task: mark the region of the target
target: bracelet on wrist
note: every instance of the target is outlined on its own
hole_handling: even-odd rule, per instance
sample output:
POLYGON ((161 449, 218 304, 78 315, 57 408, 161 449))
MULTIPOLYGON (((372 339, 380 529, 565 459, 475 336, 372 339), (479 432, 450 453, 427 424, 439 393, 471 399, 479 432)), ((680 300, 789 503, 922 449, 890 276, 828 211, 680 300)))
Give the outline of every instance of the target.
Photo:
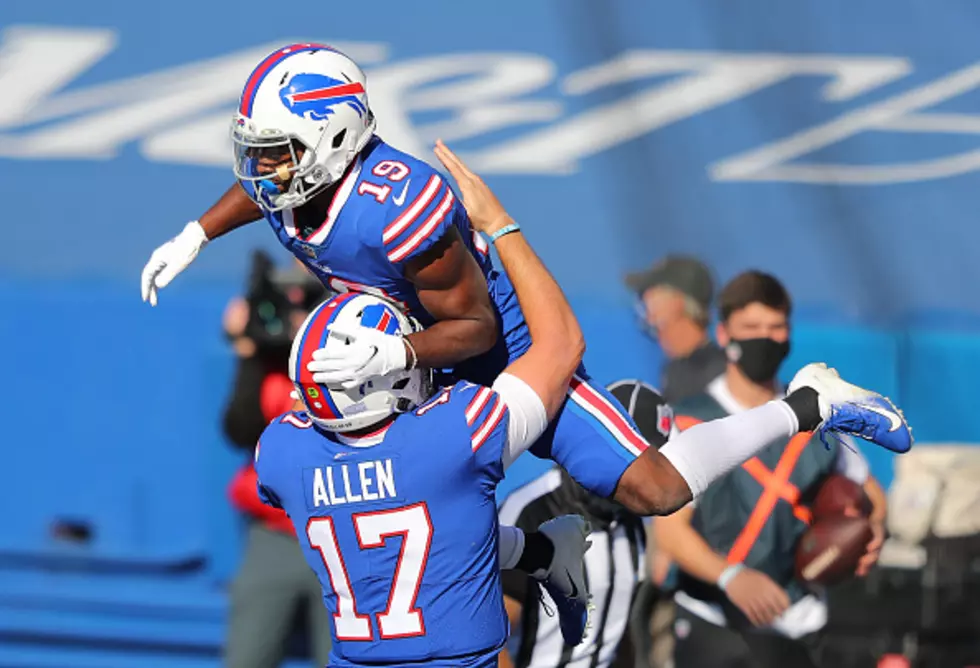
POLYGON ((722 591, 726 591, 729 584, 744 568, 744 564, 738 563, 740 564, 733 564, 726 567, 719 576, 716 584, 722 591))
POLYGON ((416 368, 418 363, 418 356, 416 351, 413 345, 410 341, 408 337, 403 337, 404 344, 411 353, 411 359, 406 364, 406 370, 410 371, 416 368))
POLYGON ((515 222, 513 222, 499 229, 490 235, 491 244, 495 242, 501 237, 511 233, 519 231, 521 228, 519 224, 515 222))

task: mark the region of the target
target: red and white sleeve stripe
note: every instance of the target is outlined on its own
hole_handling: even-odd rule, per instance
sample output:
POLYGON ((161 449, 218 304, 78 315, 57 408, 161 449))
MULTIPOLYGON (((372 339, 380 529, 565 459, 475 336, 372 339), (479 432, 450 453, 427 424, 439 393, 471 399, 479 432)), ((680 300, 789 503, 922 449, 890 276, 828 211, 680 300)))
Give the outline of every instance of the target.
POLYGON ((407 258, 431 235, 436 231, 451 209, 454 203, 455 197, 451 189, 445 188, 446 192, 435 211, 427 218, 411 236, 392 250, 387 253, 388 259, 393 263, 401 261, 407 258))
POLYGON ((496 393, 492 393, 492 400, 490 403, 490 407, 473 425, 473 429, 471 435, 471 442, 472 450, 475 452, 483 445, 502 421, 507 409, 506 405, 496 393))
POLYGON ((384 244, 388 244, 409 228, 433 201, 442 184, 442 180, 438 175, 433 174, 421 192, 406 208, 397 218, 384 229, 382 239, 384 244))
POLYGON ((482 413, 494 392, 489 387, 481 387, 476 393, 468 405, 465 413, 468 426, 472 426, 477 417, 482 413))

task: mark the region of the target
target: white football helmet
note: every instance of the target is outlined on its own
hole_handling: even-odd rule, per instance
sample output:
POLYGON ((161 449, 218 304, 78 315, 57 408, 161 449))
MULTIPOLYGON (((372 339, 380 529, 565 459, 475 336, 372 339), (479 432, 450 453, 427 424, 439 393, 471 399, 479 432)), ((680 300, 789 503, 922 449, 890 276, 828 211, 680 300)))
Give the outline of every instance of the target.
POLYGON ((329 327, 335 324, 348 331, 361 327, 376 329, 395 336, 405 336, 421 329, 416 321, 382 298, 360 293, 342 293, 317 306, 304 322, 293 342, 289 364, 289 375, 312 420, 325 430, 336 432, 354 431, 371 426, 392 415, 412 410, 432 395, 432 372, 424 369, 402 370, 387 375, 374 377, 361 386, 347 391, 314 382, 307 367, 315 350, 349 345, 345 337, 330 332, 329 327))
POLYGON ((266 57, 254 70, 245 84, 231 132, 234 145, 234 172, 251 197, 265 210, 276 211, 301 205, 322 189, 338 181, 372 136, 376 123, 368 104, 365 74, 349 57, 325 45, 307 43, 286 46, 266 57))

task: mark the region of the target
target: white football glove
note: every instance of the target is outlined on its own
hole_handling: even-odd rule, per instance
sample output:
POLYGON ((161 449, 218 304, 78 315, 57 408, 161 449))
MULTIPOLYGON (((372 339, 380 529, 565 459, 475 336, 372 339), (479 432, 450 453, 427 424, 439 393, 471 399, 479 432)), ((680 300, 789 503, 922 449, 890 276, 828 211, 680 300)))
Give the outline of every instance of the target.
POLYGON ((329 385, 339 385, 345 390, 350 390, 377 376, 383 376, 398 370, 404 370, 407 366, 407 356, 404 342, 402 336, 386 334, 378 330, 365 327, 348 328, 341 326, 332 326, 328 328, 331 336, 343 338, 349 342, 346 346, 328 349, 324 348, 313 351, 312 360, 307 366, 314 382, 329 385))
POLYGON ((192 221, 186 225, 181 233, 156 249, 143 269, 141 280, 141 291, 143 302, 149 301, 152 307, 157 305, 157 291, 165 287, 196 258, 199 252, 208 242, 207 236, 198 221, 192 221))

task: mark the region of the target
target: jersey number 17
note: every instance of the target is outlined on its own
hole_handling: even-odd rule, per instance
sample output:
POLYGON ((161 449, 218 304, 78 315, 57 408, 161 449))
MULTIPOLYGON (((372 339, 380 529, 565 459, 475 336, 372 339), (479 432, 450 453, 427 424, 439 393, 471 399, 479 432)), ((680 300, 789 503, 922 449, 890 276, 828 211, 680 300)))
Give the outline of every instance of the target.
MULTIPOLYGON (((409 638, 426 634, 422 611, 415 606, 431 543, 432 527, 427 505, 422 503, 389 510, 355 513, 351 517, 361 550, 384 546, 388 538, 401 536, 402 542, 385 611, 375 614, 381 639, 409 638)), ((347 641, 369 641, 374 639, 370 616, 358 612, 357 596, 352 587, 336 535, 333 517, 314 517, 309 520, 306 532, 311 546, 319 551, 337 599, 337 611, 333 616, 337 640, 347 641)))

